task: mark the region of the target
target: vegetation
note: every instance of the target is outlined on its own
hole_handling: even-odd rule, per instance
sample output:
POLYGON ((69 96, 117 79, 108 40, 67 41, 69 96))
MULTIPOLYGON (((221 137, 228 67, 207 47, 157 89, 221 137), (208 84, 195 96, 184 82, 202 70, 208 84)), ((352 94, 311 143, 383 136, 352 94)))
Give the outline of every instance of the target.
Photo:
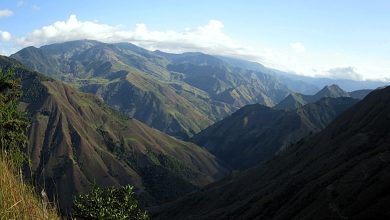
POLYGON ((1 152, 7 154, 13 162, 16 167, 21 167, 25 158, 21 150, 26 146, 28 138, 25 134, 29 124, 25 113, 18 109, 18 100, 21 96, 20 81, 13 79, 13 71, 9 70, 6 72, 0 71, 0 139, 0 144, 1 152))
POLYGON ((134 196, 133 187, 129 185, 118 188, 116 187, 102 188, 95 186, 91 192, 87 194, 82 194, 77 196, 74 201, 74 216, 78 218, 87 219, 116 219, 143 220, 149 219, 148 214, 140 209, 137 201, 134 196))
POLYGON ((46 197, 41 200, 34 194, 33 188, 23 183, 22 179, 21 172, 18 173, 26 158, 22 152, 27 143, 27 138, 25 134, 29 124, 25 113, 19 110, 18 105, 18 100, 21 96, 20 84, 19 81, 14 79, 13 71, 9 70, 6 73, 0 70, 0 148, 0 209, 0 219, 59 219, 56 213, 55 209, 51 208, 46 197))
POLYGON ((11 161, 3 155, 0 155, 0 219, 16 219, 20 220, 29 219, 60 219, 56 211, 56 209, 51 206, 46 197, 39 198, 35 193, 33 188, 22 182, 20 176, 14 171, 16 171, 15 167, 11 161))

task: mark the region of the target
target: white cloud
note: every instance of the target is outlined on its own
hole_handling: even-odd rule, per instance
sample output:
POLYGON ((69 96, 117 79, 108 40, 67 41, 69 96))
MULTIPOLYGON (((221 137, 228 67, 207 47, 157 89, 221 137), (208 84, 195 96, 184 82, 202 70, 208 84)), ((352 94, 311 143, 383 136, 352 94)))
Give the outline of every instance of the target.
POLYGON ((238 57, 253 61, 256 61, 268 66, 281 70, 292 71, 302 75, 315 76, 324 76, 336 78, 342 77, 352 79, 384 78, 383 73, 388 77, 390 76, 390 67, 387 62, 376 59, 367 59, 357 56, 353 57, 340 54, 334 54, 310 51, 306 51, 304 45, 300 42, 294 42, 278 50, 260 46, 246 45, 236 41, 224 32, 224 27, 223 23, 217 20, 210 20, 207 24, 193 28, 186 28, 182 31, 170 30, 159 31, 155 30, 151 30, 143 23, 138 24, 132 29, 127 29, 122 26, 114 26, 101 23, 97 21, 82 21, 78 20, 76 15, 72 15, 65 21, 58 21, 51 24, 35 30, 22 37, 17 38, 16 42, 21 46, 38 46, 55 43, 74 40, 87 39, 96 40, 109 43, 120 42, 130 42, 150 50, 160 50, 168 52, 178 53, 192 51, 238 57), (337 69, 332 67, 347 67, 337 69), (356 72, 366 74, 357 74, 356 72))
POLYGON ((298 53, 302 53, 305 52, 305 48, 303 44, 300 42, 293 42, 295 43, 291 43, 290 46, 294 51, 298 53))
POLYGON ((182 32, 169 30, 165 31, 150 31, 145 24, 137 24, 134 30, 124 30, 118 26, 111 26, 95 22, 87 21, 79 21, 75 15, 71 15, 67 21, 58 21, 52 24, 33 31, 26 36, 18 39, 17 41, 20 45, 27 46, 38 46, 51 43, 82 39, 92 39, 107 42, 119 42, 128 41, 152 50, 157 49, 173 52, 180 52, 192 50, 195 51, 201 51, 215 53, 221 52, 221 50, 228 51, 235 51, 240 49, 240 46, 236 43, 222 31, 224 26, 220 21, 212 20, 207 24, 193 29, 187 29, 182 32))
POLYGON ((356 72, 355 68, 350 66, 348 67, 340 67, 332 68, 325 72, 329 73, 327 75, 332 78, 349 79, 358 80, 362 80, 362 76, 356 72))
POLYGON ((5 31, 0 31, 0 41, 9 41, 11 38, 11 34, 9 32, 5 31))
POLYGON ((13 12, 11 10, 7 9, 4 9, 0 10, 0 17, 8 17, 13 15, 13 12))

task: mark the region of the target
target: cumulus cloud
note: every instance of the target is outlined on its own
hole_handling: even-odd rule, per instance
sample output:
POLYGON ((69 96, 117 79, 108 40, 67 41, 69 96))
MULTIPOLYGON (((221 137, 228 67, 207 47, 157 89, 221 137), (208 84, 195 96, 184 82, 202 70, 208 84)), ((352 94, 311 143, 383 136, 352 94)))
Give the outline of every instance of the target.
POLYGON ((187 29, 181 32, 169 30, 165 31, 155 31, 149 30, 145 24, 137 24, 133 30, 125 30, 118 26, 112 26, 90 21, 81 21, 77 19, 76 15, 72 15, 65 21, 58 21, 52 24, 33 31, 25 36, 16 40, 21 46, 35 46, 72 40, 87 39, 97 40, 110 43, 117 42, 131 42, 151 50, 159 49, 170 52, 198 51, 202 51, 211 53, 228 52, 228 55, 244 49, 223 32, 224 25, 220 21, 214 20, 210 20, 206 25, 191 29, 187 29))
POLYGON ((332 68, 326 71, 326 75, 329 77, 339 79, 347 79, 358 80, 362 80, 363 78, 361 75, 356 72, 354 67, 349 66, 347 67, 340 67, 332 68))
POLYGON ((291 43, 290 46, 294 51, 298 53, 302 53, 305 52, 305 48, 303 44, 300 42, 293 42, 295 43, 291 43))
POLYGON ((13 15, 13 12, 11 10, 7 9, 4 9, 0 10, 0 17, 8 17, 13 15))
POLYGON ((132 29, 128 30, 121 26, 113 26, 101 23, 97 21, 80 21, 76 15, 72 15, 65 21, 58 21, 51 24, 35 30, 22 37, 17 38, 16 42, 21 46, 37 46, 74 40, 87 39, 96 40, 108 43, 123 42, 129 42, 150 50, 161 50, 167 52, 180 53, 189 51, 240 57, 248 60, 261 62, 266 65, 276 67, 271 60, 280 60, 279 56, 271 50, 267 49, 255 49, 241 44, 235 41, 225 33, 223 32, 224 24, 217 20, 210 20, 207 24, 193 28, 187 28, 181 31, 167 30, 161 31, 151 30, 143 23, 138 24, 132 29))
POLYGON ((0 31, 0 41, 9 41, 11 38, 11 34, 9 32, 5 31, 0 31))
MULTIPOLYGON (((173 30, 150 30, 145 24, 141 23, 130 29, 119 26, 114 26, 105 24, 98 21, 82 21, 78 19, 76 15, 71 15, 66 21, 57 21, 51 24, 35 30, 22 37, 17 38, 16 41, 19 46, 37 46, 74 40, 87 39, 96 40, 108 43, 123 42, 129 42, 150 50, 161 50, 167 52, 178 53, 191 51, 204 53, 238 57, 252 61, 259 62, 267 66, 281 70, 292 71, 302 75, 315 76, 322 76, 338 78, 361 79, 361 75, 355 72, 373 72, 362 68, 363 62, 356 62, 356 59, 347 60, 345 56, 320 53, 316 54, 312 51, 306 51, 304 46, 300 41, 285 45, 285 49, 279 51, 274 49, 259 46, 255 47, 246 45, 233 39, 224 32, 224 26, 222 22, 217 20, 210 20, 207 24, 192 28, 187 28, 181 31, 173 30), (328 67, 340 67, 331 69, 328 67), (353 65, 358 71, 351 67, 353 65)), ((364 65, 369 67, 378 66, 386 62, 378 61, 368 65, 366 60, 364 65)), ((379 72, 383 72, 384 68, 380 68, 379 72)), ((374 78, 384 78, 379 76, 374 78)), ((384 66, 388 69, 388 65, 384 66)))

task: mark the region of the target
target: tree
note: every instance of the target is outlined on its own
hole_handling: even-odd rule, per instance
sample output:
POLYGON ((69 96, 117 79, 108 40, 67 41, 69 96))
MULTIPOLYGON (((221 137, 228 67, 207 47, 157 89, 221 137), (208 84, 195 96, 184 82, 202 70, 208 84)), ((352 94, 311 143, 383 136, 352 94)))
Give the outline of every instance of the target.
POLYGON ((116 187, 102 188, 94 186, 91 192, 87 194, 82 194, 75 197, 73 208, 73 213, 76 218, 87 219, 94 219, 127 220, 143 220, 150 219, 146 212, 141 210, 139 207, 138 202, 134 197, 133 186, 128 185, 118 188, 116 187))
POLYGON ((20 98, 22 94, 21 89, 20 80, 15 79, 15 75, 13 70, 9 69, 6 73, 0 69, 0 148, 1 152, 9 156, 12 161, 16 167, 21 167, 26 158, 23 153, 23 148, 27 146, 28 140, 26 134, 29 124, 27 117, 25 113, 19 109, 18 103, 20 98))

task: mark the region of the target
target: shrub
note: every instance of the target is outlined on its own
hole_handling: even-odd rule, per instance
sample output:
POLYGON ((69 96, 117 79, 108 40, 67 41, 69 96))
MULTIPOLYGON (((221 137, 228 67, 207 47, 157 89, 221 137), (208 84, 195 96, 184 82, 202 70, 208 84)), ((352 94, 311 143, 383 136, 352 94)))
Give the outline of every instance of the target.
POLYGON ((73 208, 73 214, 76 218, 87 219, 110 219, 115 220, 119 219, 140 220, 144 220, 149 219, 147 213, 139 208, 138 201, 134 198, 133 186, 128 185, 118 188, 116 187, 102 188, 94 186, 91 192, 87 194, 82 194, 75 197, 73 208))
POLYGON ((14 72, 11 70, 4 72, 0 70, 0 149, 2 153, 6 153, 14 163, 15 167, 21 167, 26 158, 22 152, 23 148, 27 145, 28 141, 26 134, 29 124, 26 114, 18 108, 18 102, 21 96, 20 81, 14 78, 14 72))

